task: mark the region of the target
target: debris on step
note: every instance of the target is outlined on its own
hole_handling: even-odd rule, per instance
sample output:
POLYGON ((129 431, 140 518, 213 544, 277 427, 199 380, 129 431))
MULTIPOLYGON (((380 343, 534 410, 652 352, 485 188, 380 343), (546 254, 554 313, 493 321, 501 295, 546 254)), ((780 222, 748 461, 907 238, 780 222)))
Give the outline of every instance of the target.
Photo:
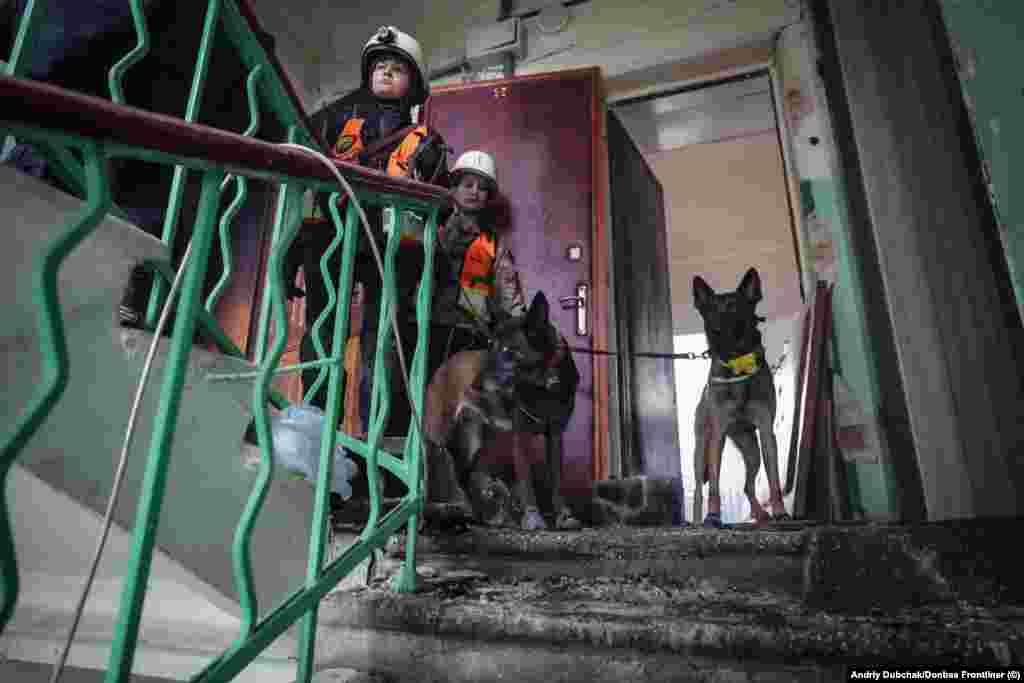
POLYGON ((378 587, 331 597, 321 608, 321 624, 326 628, 408 631, 440 638, 507 639, 545 644, 760 660, 807 660, 835 664, 895 665, 914 661, 965 666, 1024 665, 1024 610, 965 604, 940 605, 865 615, 837 615, 804 605, 792 596, 769 592, 738 591, 719 579, 694 577, 675 586, 649 580, 554 578, 543 580, 496 580, 475 572, 457 572, 423 581, 417 594, 399 595, 378 587))

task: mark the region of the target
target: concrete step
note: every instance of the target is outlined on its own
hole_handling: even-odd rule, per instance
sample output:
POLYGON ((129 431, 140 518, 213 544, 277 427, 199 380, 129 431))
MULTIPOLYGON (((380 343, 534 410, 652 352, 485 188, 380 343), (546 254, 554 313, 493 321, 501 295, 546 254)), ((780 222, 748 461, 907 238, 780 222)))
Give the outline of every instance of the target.
MULTIPOLYGON (((362 570, 338 587, 322 606, 318 651, 322 664, 377 671, 403 682, 411 670, 419 681, 693 681, 845 680, 845 667, 921 664, 960 666, 1024 666, 1024 606, 1005 539, 1019 533, 1019 520, 914 526, 789 524, 773 530, 750 525, 733 529, 609 527, 570 532, 532 532, 471 526, 460 533, 421 534, 416 551, 422 590, 412 596, 389 593, 384 582, 397 571, 404 552, 404 538, 394 537, 368 581, 362 570), (1004 550, 991 549, 1002 538, 1004 550)), ((351 538, 343 527, 338 540, 345 545, 351 538)))
MULTIPOLYGON (((840 612, 886 610, 962 600, 984 604, 1024 604, 1024 582, 1020 582, 1015 547, 1006 540, 1024 534, 1024 519, 976 519, 913 525, 784 523, 766 526, 736 525, 729 529, 711 530, 695 527, 595 527, 576 532, 531 532, 474 525, 459 528, 453 514, 446 532, 420 533, 417 552, 418 563, 441 571, 456 566, 481 571, 492 577, 542 578, 558 575, 581 577, 647 577, 672 581, 684 576, 712 576, 724 578, 737 588, 770 589, 801 596, 809 605, 840 612)), ((444 529, 447 514, 442 504, 427 508, 428 529, 444 529)), ((396 562, 403 558, 405 543, 396 537, 388 547, 388 555, 396 562)))
MULTIPOLYGON (((471 527, 463 533, 451 535, 419 535, 417 564, 441 573, 456 568, 471 569, 495 578, 543 579, 558 576, 581 578, 616 577, 672 582, 691 576, 717 577, 737 589, 773 589, 795 596, 802 596, 805 567, 805 535, 800 531, 751 531, 732 530, 710 531, 692 528, 614 526, 585 529, 577 532, 530 532, 501 528, 471 527)), ((388 546, 388 554, 396 564, 404 555, 405 544, 397 540, 388 546)))
POLYGON ((809 604, 841 611, 889 610, 918 605, 964 601, 993 605, 1024 604, 1024 588, 1014 539, 1024 536, 1024 518, 981 518, 908 525, 870 525, 858 527, 822 527, 808 533, 806 545, 805 598, 809 604))
POLYGON ((778 591, 736 590, 723 578, 691 576, 673 583, 648 579, 551 577, 543 579, 494 578, 473 570, 453 570, 435 574, 424 567, 421 592, 408 596, 388 592, 381 576, 371 587, 356 587, 331 594, 321 607, 318 655, 323 666, 344 666, 398 673, 415 670, 422 680, 455 681, 670 681, 725 680, 782 680, 810 681, 844 680, 844 668, 850 665, 891 666, 922 662, 963 666, 1019 665, 1024 662, 1024 609, 959 603, 874 615, 838 615, 804 605, 800 599, 778 591))

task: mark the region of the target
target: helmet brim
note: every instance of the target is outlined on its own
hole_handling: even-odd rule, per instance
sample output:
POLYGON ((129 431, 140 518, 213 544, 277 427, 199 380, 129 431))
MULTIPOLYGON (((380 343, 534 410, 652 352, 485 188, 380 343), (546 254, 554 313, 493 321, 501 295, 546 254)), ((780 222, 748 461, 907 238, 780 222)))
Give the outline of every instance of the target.
POLYGON ((465 168, 451 171, 450 176, 452 185, 456 185, 460 182, 461 178, 464 174, 471 174, 487 182, 487 189, 492 195, 496 193, 498 189, 497 181, 492 177, 482 172, 476 170, 465 168))
POLYGON ((421 73, 416 61, 408 52, 390 43, 389 45, 376 45, 365 49, 362 58, 362 87, 369 90, 371 86, 370 81, 370 66, 374 59, 383 54, 388 54, 401 58, 408 66, 412 75, 412 81, 409 92, 405 99, 411 106, 422 105, 429 95, 429 84, 425 79, 425 75, 421 73))

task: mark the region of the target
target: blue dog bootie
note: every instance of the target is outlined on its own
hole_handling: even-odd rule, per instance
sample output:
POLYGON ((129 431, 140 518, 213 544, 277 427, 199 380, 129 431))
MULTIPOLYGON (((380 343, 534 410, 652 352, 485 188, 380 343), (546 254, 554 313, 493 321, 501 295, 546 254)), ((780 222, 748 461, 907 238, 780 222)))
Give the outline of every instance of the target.
POLYGON ((705 517, 703 524, 706 528, 722 529, 723 524, 720 513, 709 513, 705 517))

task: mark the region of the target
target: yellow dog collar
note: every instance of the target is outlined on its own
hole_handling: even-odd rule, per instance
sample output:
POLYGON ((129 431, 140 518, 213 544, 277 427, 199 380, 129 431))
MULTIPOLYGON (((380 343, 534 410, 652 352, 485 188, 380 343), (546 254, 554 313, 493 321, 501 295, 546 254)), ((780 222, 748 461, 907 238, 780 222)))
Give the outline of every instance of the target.
POLYGON ((734 375, 740 376, 747 375, 753 375, 759 369, 758 354, 755 352, 747 354, 728 361, 724 361, 723 364, 731 369, 734 375))

